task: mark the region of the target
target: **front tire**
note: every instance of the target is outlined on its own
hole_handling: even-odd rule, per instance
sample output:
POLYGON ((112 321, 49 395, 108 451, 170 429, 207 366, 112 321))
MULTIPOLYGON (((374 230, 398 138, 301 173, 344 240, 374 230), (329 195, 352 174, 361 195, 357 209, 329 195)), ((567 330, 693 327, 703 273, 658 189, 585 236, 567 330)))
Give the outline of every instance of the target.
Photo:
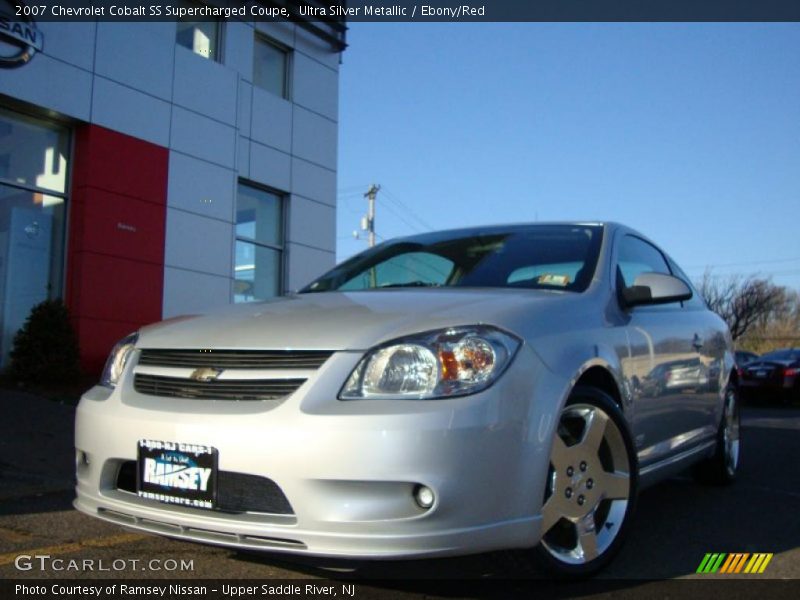
POLYGON ((718 485, 726 485, 734 482, 738 470, 741 446, 740 429, 740 403, 738 389, 734 384, 729 384, 726 388, 724 400, 722 420, 718 428, 716 448, 714 454, 709 458, 697 465, 694 472, 696 479, 702 482, 718 485))
POLYGON ((552 575, 560 577, 588 577, 605 567, 619 550, 627 533, 634 510, 638 488, 638 464, 630 433, 622 412, 610 396, 601 390, 590 387, 575 387, 562 412, 552 445, 547 485, 542 507, 542 535, 540 544, 533 549, 519 554, 552 575))

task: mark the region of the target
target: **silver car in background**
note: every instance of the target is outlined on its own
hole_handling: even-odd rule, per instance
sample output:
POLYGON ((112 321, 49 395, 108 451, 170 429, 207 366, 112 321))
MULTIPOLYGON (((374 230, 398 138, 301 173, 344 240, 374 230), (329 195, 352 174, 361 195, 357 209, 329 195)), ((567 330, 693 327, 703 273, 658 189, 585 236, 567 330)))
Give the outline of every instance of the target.
POLYGON ((699 477, 721 484, 734 480, 739 458, 739 408, 731 339, 723 321, 710 312, 672 259, 637 232, 614 223, 555 223, 485 227, 431 233, 389 241, 349 259, 295 295, 157 323, 123 339, 111 353, 101 383, 82 397, 76 418, 77 510, 137 530, 230 547, 325 556, 379 559, 456 555, 502 549, 521 567, 540 565, 559 575, 589 575, 608 563, 624 539, 640 488, 691 466, 699 477), (693 364, 704 375, 675 386, 652 384, 648 376, 669 364, 693 364))

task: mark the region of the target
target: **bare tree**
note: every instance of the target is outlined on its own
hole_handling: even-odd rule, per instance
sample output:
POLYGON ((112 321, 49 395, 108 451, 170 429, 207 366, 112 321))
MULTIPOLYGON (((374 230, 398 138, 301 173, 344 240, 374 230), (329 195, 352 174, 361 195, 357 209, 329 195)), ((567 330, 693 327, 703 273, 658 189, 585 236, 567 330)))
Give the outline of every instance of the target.
POLYGON ((779 348, 793 346, 800 346, 800 292, 789 289, 784 289, 785 294, 784 301, 766 318, 761 319, 738 341, 741 348, 761 353, 779 348))
POLYGON ((717 277, 707 270, 699 284, 699 291, 710 308, 724 319, 728 325, 734 340, 741 338, 750 329, 757 324, 767 323, 777 311, 781 311, 787 300, 786 288, 774 285, 770 280, 751 275, 746 277, 739 276, 717 277))

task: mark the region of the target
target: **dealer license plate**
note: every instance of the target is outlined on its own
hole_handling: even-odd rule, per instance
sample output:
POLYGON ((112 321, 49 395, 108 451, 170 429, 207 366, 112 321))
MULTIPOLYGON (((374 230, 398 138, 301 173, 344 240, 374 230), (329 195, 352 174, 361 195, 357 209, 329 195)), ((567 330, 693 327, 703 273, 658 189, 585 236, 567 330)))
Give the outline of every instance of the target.
POLYGON ((195 508, 214 509, 216 501, 218 452, 215 448, 205 445, 149 440, 139 440, 138 445, 137 472, 137 492, 140 497, 195 508))

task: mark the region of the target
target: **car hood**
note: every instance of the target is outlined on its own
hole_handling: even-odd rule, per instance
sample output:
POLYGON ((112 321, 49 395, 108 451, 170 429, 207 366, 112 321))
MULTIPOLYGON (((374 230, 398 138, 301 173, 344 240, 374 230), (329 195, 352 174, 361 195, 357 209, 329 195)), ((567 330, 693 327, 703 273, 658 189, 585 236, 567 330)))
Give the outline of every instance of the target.
POLYGON ((336 292, 301 294, 263 302, 235 305, 199 316, 180 317, 145 327, 141 331, 138 346, 144 348, 238 348, 317 350, 364 350, 378 343, 405 335, 438 328, 462 325, 491 324, 513 330, 515 322, 524 314, 529 318, 531 307, 555 302, 560 298, 565 300, 576 294, 527 290, 490 290, 397 289, 384 291, 336 292))

